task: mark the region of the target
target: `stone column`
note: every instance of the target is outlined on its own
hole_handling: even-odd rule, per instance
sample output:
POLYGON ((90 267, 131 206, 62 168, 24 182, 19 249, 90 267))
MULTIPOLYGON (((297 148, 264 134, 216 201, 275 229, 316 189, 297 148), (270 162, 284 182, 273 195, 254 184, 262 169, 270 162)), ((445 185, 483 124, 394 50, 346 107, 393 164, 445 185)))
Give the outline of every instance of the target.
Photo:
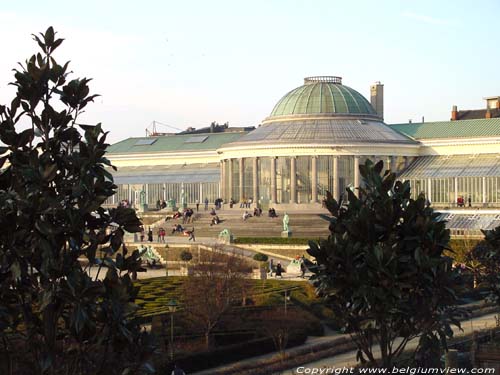
POLYGON ((296 158, 291 156, 290 161, 290 195, 291 195, 290 199, 290 203, 296 203, 297 201, 297 186, 296 165, 296 158))
POLYGON ((359 188, 360 180, 359 165, 360 157, 358 156, 354 156, 354 189, 355 187, 354 193, 357 197, 359 192, 357 188, 359 188))
POLYGON ((332 194, 335 200, 339 201, 339 188, 338 163, 338 156, 334 156, 333 159, 333 190, 332 194))
MULTIPOLYGON (((226 200, 225 183, 225 161, 223 160, 221 160, 220 165, 220 182, 219 193, 220 197, 224 200, 226 200)), ((201 196, 200 198, 200 202, 203 202, 204 200, 201 196)), ((201 183, 200 185, 200 192, 201 190, 201 183)), ((201 192, 200 195, 202 195, 201 192)))
POLYGON ((228 178, 227 195, 229 198, 229 199, 233 198, 232 195, 233 194, 232 189, 233 176, 232 160, 230 159, 227 160, 228 164, 228 178))
POLYGON ((311 175, 311 203, 315 203, 318 201, 317 190, 318 185, 317 184, 318 180, 317 171, 317 156, 313 156, 311 162, 311 170, 312 168, 311 175))
POLYGON ((432 187, 431 180, 429 177, 427 181, 428 182, 427 191, 428 189, 427 193, 427 197, 426 197, 429 202, 432 203, 432 198, 431 200, 432 194, 432 187))
POLYGON ((253 202, 256 206, 259 200, 258 181, 258 158, 254 156, 253 161, 253 170, 252 168, 253 176, 253 202))
POLYGON ((276 174, 276 157, 272 157, 270 158, 271 162, 271 203, 276 205, 277 201, 276 174))
POLYGON ((410 157, 406 156, 404 158, 404 167, 405 169, 408 168, 409 164, 409 158, 410 157))
POLYGON ((486 177, 482 177, 482 200, 483 206, 486 206, 487 200, 487 196, 486 181, 486 177))
POLYGON ((244 160, 245 159, 241 158, 239 160, 239 199, 240 203, 242 202, 243 198, 247 198, 249 197, 244 197, 244 160))
POLYGON ((459 206, 457 205, 458 197, 458 178, 456 177, 454 177, 454 200, 453 205, 455 206, 459 206))
POLYGON ((397 168, 397 160, 396 156, 391 156, 390 159, 390 168, 391 172, 396 172, 397 168))

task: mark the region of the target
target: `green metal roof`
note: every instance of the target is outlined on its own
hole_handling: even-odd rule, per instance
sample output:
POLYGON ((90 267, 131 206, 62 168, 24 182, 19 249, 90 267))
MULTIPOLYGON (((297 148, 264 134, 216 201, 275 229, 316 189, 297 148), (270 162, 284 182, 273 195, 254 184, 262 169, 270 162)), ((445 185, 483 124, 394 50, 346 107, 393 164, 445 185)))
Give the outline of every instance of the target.
POLYGON ((129 153, 160 152, 204 151, 217 149, 223 144, 236 141, 248 132, 225 132, 222 133, 188 134, 167 136, 147 137, 139 137, 129 138, 109 146, 107 150, 108 154, 129 153))
POLYGON ((377 115, 369 102, 357 91, 347 86, 342 85, 339 77, 311 77, 306 79, 306 83, 283 96, 276 105, 271 113, 270 117, 279 116, 313 114, 362 114, 377 115))
POLYGON ((500 118, 495 118, 491 119, 485 119, 463 120, 436 122, 412 123, 394 124, 388 125, 393 129, 399 132, 415 139, 467 138, 496 136, 500 136, 500 118))

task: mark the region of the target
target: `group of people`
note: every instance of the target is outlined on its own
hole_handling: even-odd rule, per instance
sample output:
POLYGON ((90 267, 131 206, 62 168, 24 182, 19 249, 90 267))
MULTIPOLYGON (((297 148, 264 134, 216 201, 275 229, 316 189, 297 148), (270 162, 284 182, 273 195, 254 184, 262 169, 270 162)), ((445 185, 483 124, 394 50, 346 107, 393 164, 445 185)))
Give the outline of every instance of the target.
MULTIPOLYGON (((164 228, 160 227, 159 229, 158 227, 157 238, 157 242, 161 243, 165 243, 165 240, 166 232, 164 228)), ((154 235, 153 231, 150 226, 148 229, 147 236, 147 241, 149 242, 153 242, 154 240, 154 235)), ((145 230, 143 226, 141 226, 140 237, 140 242, 144 242, 145 238, 146 238, 146 234, 145 230)))
POLYGON ((240 208, 250 208, 253 201, 253 198, 247 198, 249 199, 243 198, 242 199, 240 202, 240 208))
POLYGON ((275 267, 274 264, 274 259, 271 258, 269 262, 269 276, 273 277, 273 273, 274 273, 276 278, 278 277, 282 278, 282 274, 284 271, 282 266, 280 262, 277 263, 275 267))
MULTIPOLYGON (((150 226, 147 233, 147 241, 149 242, 153 242, 153 231, 150 226)), ((140 242, 144 242, 146 235, 145 230, 143 226, 141 226, 140 237, 140 242)))
POLYGON ((216 198, 214 202, 215 208, 216 209, 220 209, 222 208, 223 200, 222 198, 217 198, 217 200, 216 198))
MULTIPOLYGON (((457 199, 457 207, 465 207, 465 201, 463 196, 459 196, 457 199)), ((471 196, 469 196, 467 200, 468 204, 468 207, 472 207, 472 203, 471 196)))
MULTIPOLYGON (((253 212, 253 216, 255 217, 260 217, 262 214, 262 209, 259 207, 255 207, 253 212)), ((245 210, 242 216, 243 220, 244 221, 245 221, 249 218, 252 217, 252 214, 247 210, 245 210)))
MULTIPOLYGON (((275 267, 274 263, 274 259, 271 258, 269 261, 269 276, 272 277, 274 272, 275 278, 279 277, 282 278, 282 273, 286 272, 280 262, 277 263, 275 267)), ((298 256, 298 258, 297 258, 300 262, 300 269, 301 273, 299 277, 301 278, 305 278, 305 274, 307 270, 307 269, 305 265, 305 260, 304 256, 298 256)))
POLYGON ((174 224, 172 228, 172 235, 174 235, 176 233, 180 233, 184 235, 185 236, 189 236, 188 240, 195 242, 195 237, 194 232, 195 230, 193 226, 191 230, 189 230, 185 228, 180 224, 174 224))
POLYGON ((167 204, 165 200, 163 199, 158 199, 156 203, 156 206, 157 210, 163 209, 167 207, 167 204))

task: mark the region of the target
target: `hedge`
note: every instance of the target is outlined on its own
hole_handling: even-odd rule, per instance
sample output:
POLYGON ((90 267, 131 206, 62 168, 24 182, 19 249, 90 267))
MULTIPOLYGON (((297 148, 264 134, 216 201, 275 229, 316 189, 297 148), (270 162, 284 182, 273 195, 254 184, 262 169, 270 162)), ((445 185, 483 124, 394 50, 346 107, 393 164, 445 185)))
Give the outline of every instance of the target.
POLYGON ((319 239, 296 238, 290 237, 292 238, 270 237, 237 237, 234 241, 235 244, 266 244, 289 245, 307 245, 309 241, 314 240, 312 241, 316 241, 319 239))

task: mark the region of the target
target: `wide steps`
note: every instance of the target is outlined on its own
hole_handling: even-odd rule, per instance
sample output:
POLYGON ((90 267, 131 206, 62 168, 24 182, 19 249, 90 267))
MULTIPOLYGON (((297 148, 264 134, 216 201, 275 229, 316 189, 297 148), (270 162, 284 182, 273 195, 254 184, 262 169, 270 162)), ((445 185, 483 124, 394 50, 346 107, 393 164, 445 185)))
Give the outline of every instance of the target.
MULTIPOLYGON (((243 222, 242 215, 245 210, 241 209, 221 210, 216 213, 222 221, 220 224, 211 226, 212 216, 206 211, 195 212, 193 222, 182 224, 182 218, 165 221, 161 219, 151 226, 156 236, 157 228, 162 227, 167 231, 167 237, 183 236, 180 234, 171 235, 171 229, 174 224, 179 224, 188 229, 195 228, 195 235, 199 237, 209 237, 216 238, 223 229, 228 229, 237 237, 280 237, 283 226, 282 222, 283 218, 282 213, 278 212, 278 218, 269 218, 266 213, 259 217, 252 217, 243 222)), ((301 238, 308 238, 315 239, 319 237, 325 237, 329 234, 328 227, 329 223, 319 214, 306 213, 302 214, 298 213, 289 213, 289 225, 292 232, 292 237, 301 238)))

